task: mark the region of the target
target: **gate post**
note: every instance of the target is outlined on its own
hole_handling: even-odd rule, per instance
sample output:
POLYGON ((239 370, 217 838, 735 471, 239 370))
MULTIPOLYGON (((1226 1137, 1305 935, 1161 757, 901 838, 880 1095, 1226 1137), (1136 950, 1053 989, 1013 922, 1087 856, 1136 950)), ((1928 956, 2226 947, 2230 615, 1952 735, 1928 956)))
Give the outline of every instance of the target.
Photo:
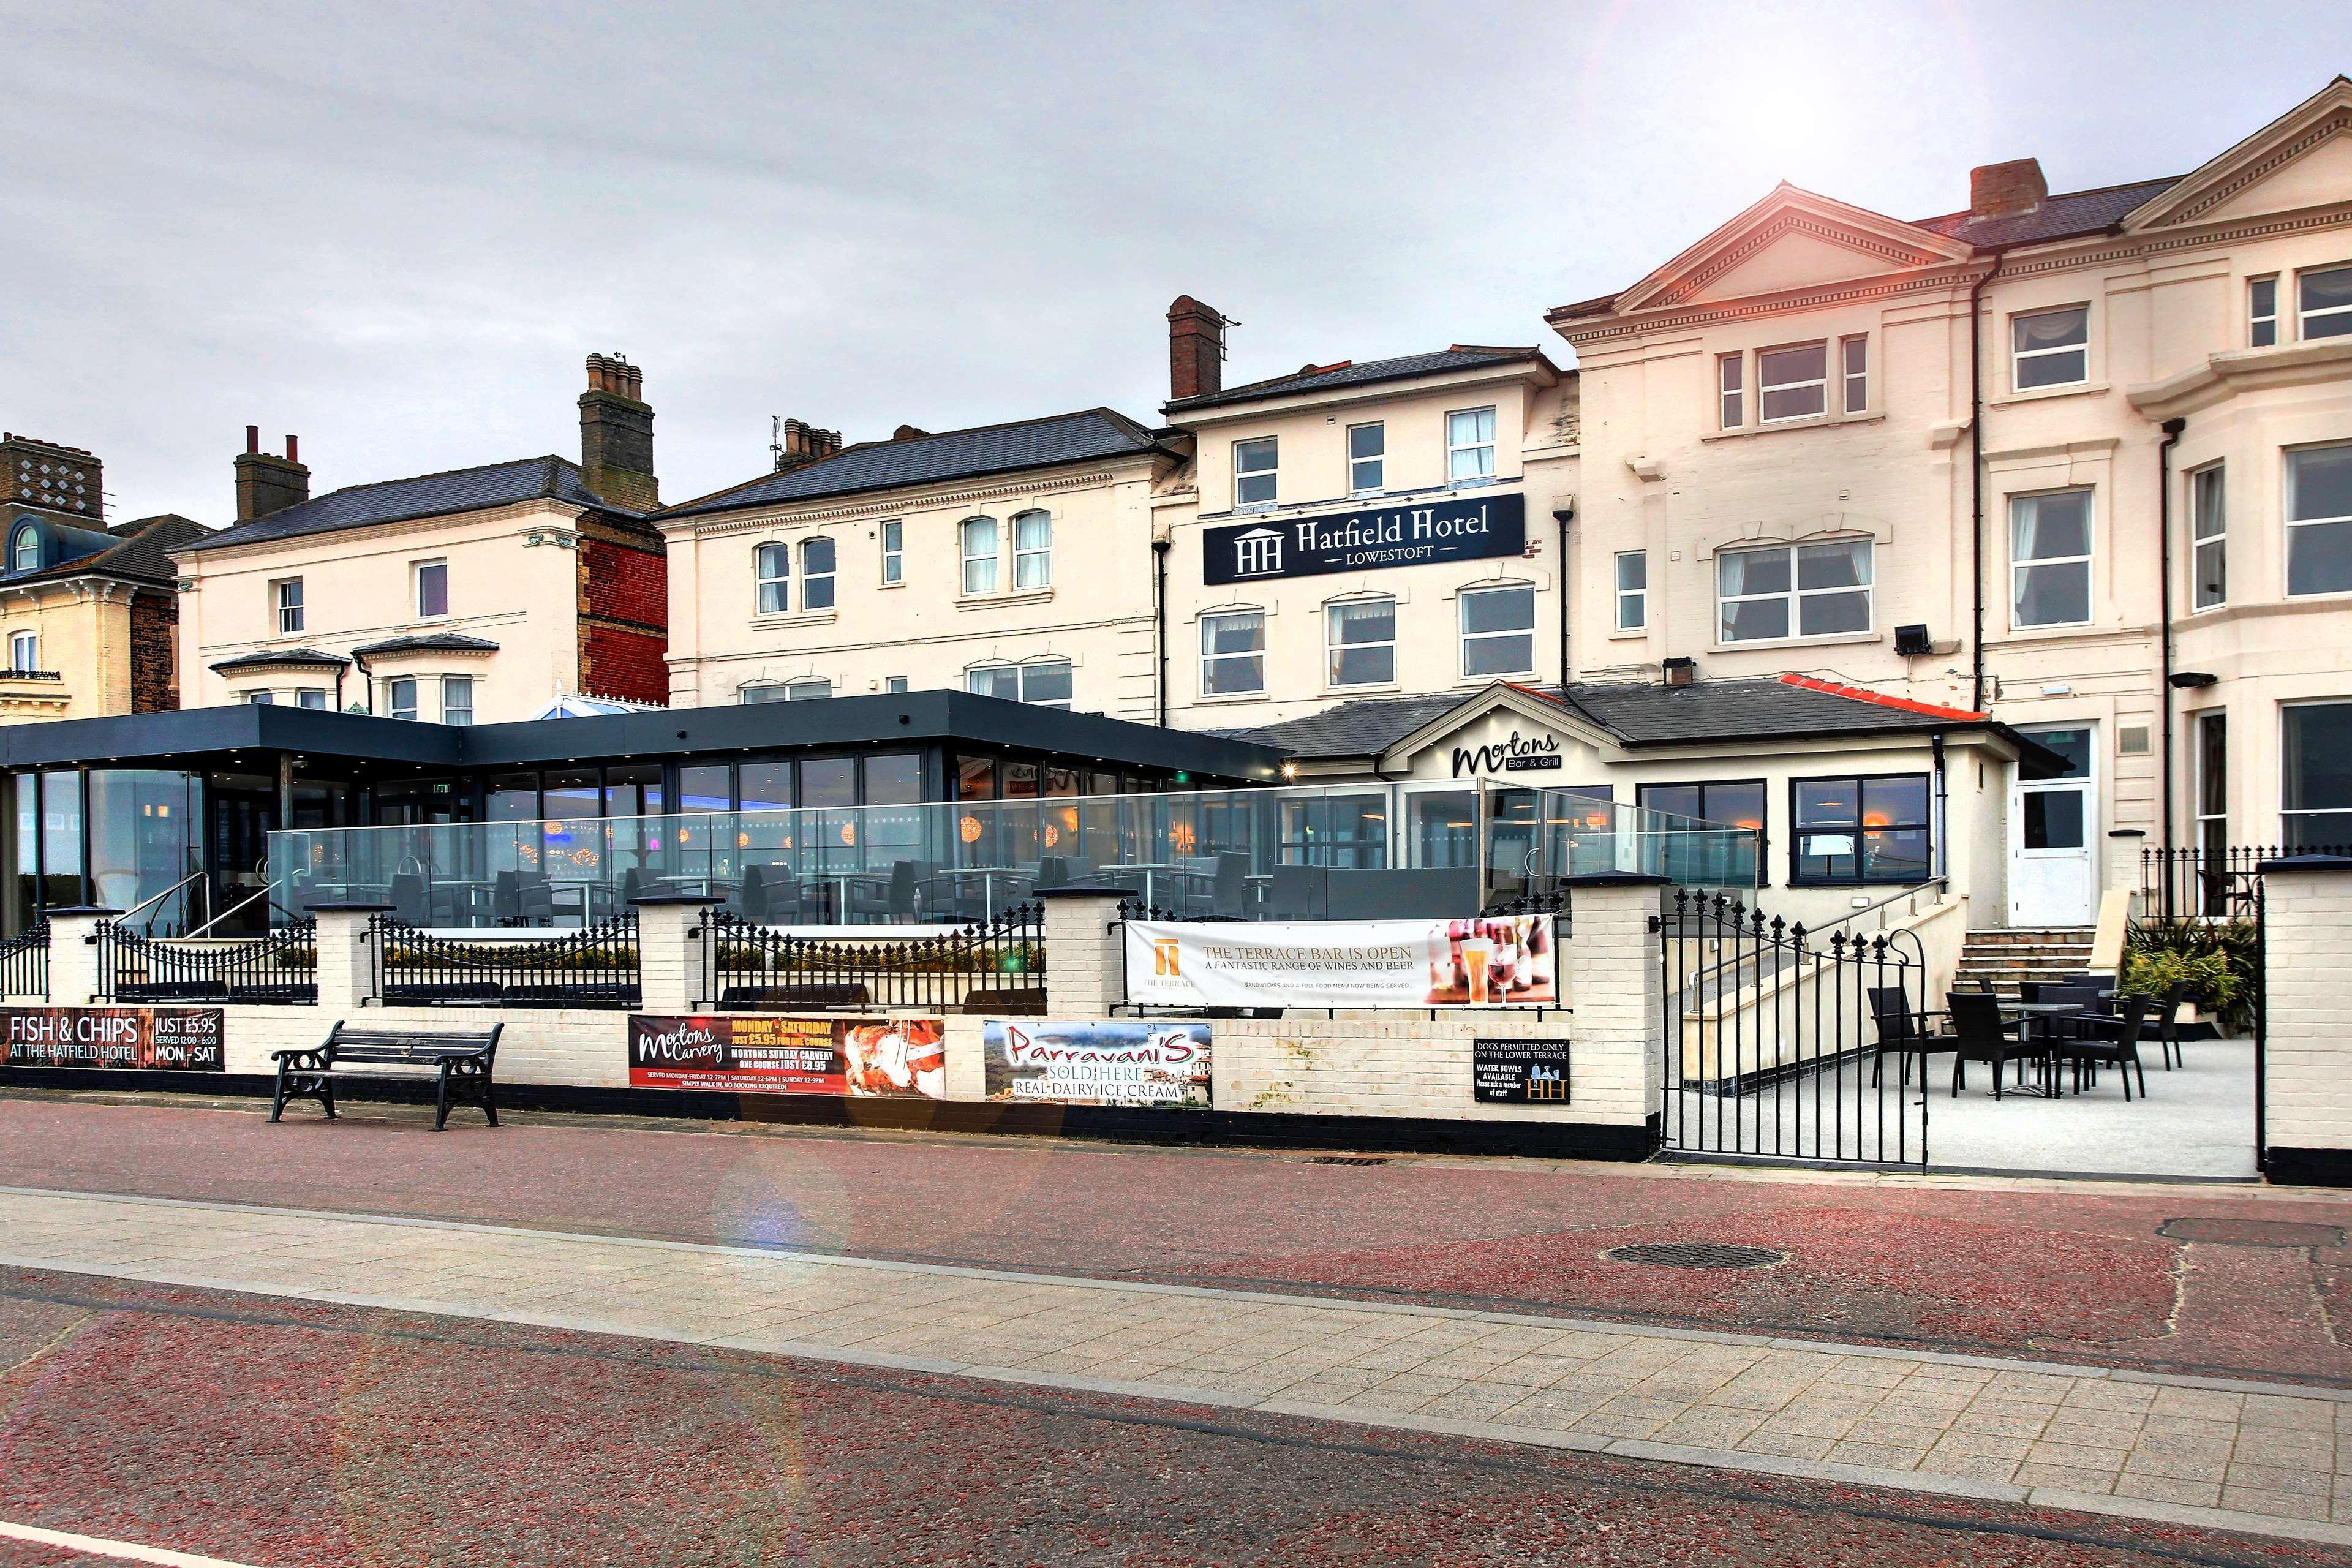
POLYGON ((1651 873, 1611 871, 1568 878, 1571 930, 1564 952, 1574 963, 1573 1025, 1580 1101, 1590 1085, 1593 1101, 1625 1121, 1643 1122, 1655 1141, 1662 1127, 1664 1054, 1667 1045, 1659 917, 1667 878, 1651 873))
POLYGON ((2306 854, 2260 864, 2263 969, 2258 1019, 2259 1157, 2270 1181, 2352 1186, 2352 997, 2342 982, 2343 955, 2352 943, 2352 858, 2306 854))
POLYGON ((102 922, 119 917, 122 911, 110 907, 53 908, 45 911, 51 926, 49 999, 58 1005, 80 1005, 99 1001, 99 955, 96 941, 97 927, 102 922))
POLYGON ((374 1001, 373 973, 366 938, 371 916, 394 909, 390 903, 321 902, 305 905, 316 922, 318 1005, 322 1011, 342 1016, 371 1005, 374 1001))
POLYGON ((1122 890, 1066 885, 1036 891, 1045 910, 1045 984, 1049 1015, 1059 1018, 1083 1020, 1106 1019, 1126 1001, 1123 924, 1118 920, 1122 890))
POLYGON ((707 957, 695 935, 703 909, 723 904, 725 900, 697 894, 640 896, 630 902, 637 920, 641 1010, 650 1014, 688 1014, 701 1003, 707 957))

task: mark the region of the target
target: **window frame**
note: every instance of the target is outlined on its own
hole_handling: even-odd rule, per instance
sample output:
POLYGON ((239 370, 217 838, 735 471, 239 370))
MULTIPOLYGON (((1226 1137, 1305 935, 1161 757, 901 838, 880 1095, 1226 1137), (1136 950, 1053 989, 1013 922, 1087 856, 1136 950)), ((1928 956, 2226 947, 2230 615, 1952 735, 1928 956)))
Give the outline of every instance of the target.
POLYGON ((1444 416, 1446 446, 1445 474, 1447 485, 1481 485, 1497 482, 1501 477, 1497 464, 1499 423, 1498 405, 1489 405, 1446 411, 1444 416), (1476 419, 1484 415, 1488 426, 1483 438, 1462 444, 1455 443, 1454 423, 1458 418, 1476 419), (1460 476, 1455 471, 1456 454, 1482 452, 1486 453, 1485 472, 1460 476))
POLYGON ((1759 427, 1827 417, 1831 410, 1829 390, 1832 378, 1828 339, 1802 341, 1760 348, 1756 351, 1759 427), (1775 355, 1801 353, 1817 350, 1821 355, 1821 374, 1815 377, 1779 383, 1767 381, 1767 360, 1775 355), (1767 402, 1772 394, 1811 389, 1819 391, 1820 405, 1801 413, 1773 416, 1767 412, 1767 402))
POLYGON ((904 538, 902 520, 887 520, 879 524, 880 557, 880 582, 883 586, 897 586, 904 584, 903 549, 904 538))
POLYGON ((1396 608, 1399 602, 1395 595, 1375 594, 1326 602, 1321 607, 1325 639, 1325 689, 1340 690, 1372 689, 1396 685, 1396 608), (1385 641, 1344 643, 1335 640, 1341 612, 1347 607, 1384 603, 1390 609, 1390 634, 1385 641), (1387 675, 1376 679, 1344 681, 1338 679, 1339 656, 1343 650, 1385 648, 1389 657, 1387 675))
POLYGON ((11 574, 38 570, 41 564, 42 537, 40 531, 29 519, 17 524, 11 540, 8 568, 11 574), (29 548, 32 556, 28 564, 21 559, 29 548))
POLYGON ((1619 634, 1647 630, 1646 605, 1648 593, 1646 549, 1616 552, 1613 555, 1613 575, 1615 604, 1615 629, 1619 634), (1641 578, 1640 584, 1630 587, 1625 584, 1625 564, 1629 560, 1638 563, 1641 578), (1630 598, 1638 603, 1637 617, 1630 622, 1626 617, 1626 602, 1630 598))
POLYGON ((1278 437, 1269 436, 1237 439, 1232 442, 1230 454, 1233 490, 1232 510, 1240 511, 1271 509, 1279 505, 1280 487, 1279 476, 1280 454, 1278 437), (1272 454, 1274 461, 1265 468, 1244 470, 1243 464, 1244 450, 1264 447, 1272 454), (1271 488, 1263 499, 1244 499, 1244 484, 1262 479, 1271 488))
POLYGON ((2189 581, 2188 596, 2192 616, 2228 605, 2227 572, 2227 500, 2226 461, 2215 461, 2192 469, 2185 477, 2189 530, 2189 581), (2208 601, 2202 561, 2210 550, 2219 557, 2218 592, 2208 601), (2221 525, 2207 534, 2208 480, 2211 481, 2213 513, 2221 525))
POLYGON ((737 688, 738 705, 754 705, 766 702, 782 701, 786 700, 784 683, 774 680, 755 680, 743 683, 737 688), (755 696, 754 693, 772 694, 755 696))
POLYGON ((755 616, 790 614, 792 574, 790 544, 782 541, 768 541, 756 545, 754 553, 755 616), (770 604, 770 589, 774 589, 774 605, 770 604), (772 563, 777 568, 771 572, 772 563))
POLYGON ((9 635, 9 668, 11 673, 27 673, 39 669, 39 635, 37 630, 19 630, 9 635))
POLYGON ((2352 815, 2352 807, 2288 807, 2287 765, 2290 754, 2287 734, 2290 714, 2298 709, 2337 708, 2352 710, 2352 697, 2326 697, 2286 701, 2278 703, 2277 735, 2276 803, 2280 831, 2278 842, 2285 854, 2306 853, 2306 847, 2299 836, 2288 830, 2294 818, 2312 816, 2340 816, 2352 815))
MULTIPOLYGON (((1657 780, 1636 784, 1634 807, 1638 810, 1657 810, 1647 803, 1649 792, 1668 788, 1696 788, 1700 792, 1699 815, 1684 820, 1703 821, 1727 827, 1738 826, 1706 816, 1706 794, 1710 789, 1754 788, 1759 805, 1759 824, 1753 830, 1756 842, 1754 868, 1755 887, 1769 886, 1769 779, 1765 776, 1686 780, 1677 779, 1657 780)), ((1670 856, 1674 848, 1671 842, 1665 847, 1670 856)))
POLYGON ((1849 335, 1839 339, 1839 374, 1841 385, 1841 411, 1843 416, 1850 416, 1866 414, 1869 408, 1869 338, 1867 333, 1849 335))
POLYGON ((1016 593, 1042 591, 1052 587, 1053 545, 1053 515, 1043 508, 1031 508, 1013 515, 1007 521, 1007 531, 1011 543, 1013 567, 1012 591, 1016 593), (1041 521, 1045 531, 1044 546, 1024 546, 1022 541, 1022 523, 1032 521, 1041 521), (1033 562, 1039 564, 1038 581, 1024 581, 1024 574, 1033 562))
POLYGON ((960 572, 959 584, 961 596, 970 598, 997 594, 1002 576, 1002 526, 1000 521, 990 515, 976 514, 961 520, 958 525, 960 572), (971 550, 977 525, 984 525, 989 547, 985 553, 975 553, 971 550), (974 586, 974 568, 986 566, 986 580, 983 585, 974 586))
POLYGON ((1745 353, 1731 353, 1717 354, 1718 372, 1717 386, 1719 427, 1727 431, 1745 428, 1745 353))
POLYGON ((2011 631, 2032 631, 2094 626, 2096 616, 2097 506, 2095 486, 2075 486, 2049 490, 2011 493, 2008 497, 2010 588, 2008 607, 2011 631), (2021 502, 2039 503, 2054 496, 2079 495, 2085 497, 2084 554, 2021 559, 2018 551, 2018 510, 2021 502), (2020 617, 2020 574, 2032 568, 2079 564, 2084 566, 2084 614, 2080 620, 2025 622, 2020 617))
POLYGON ((1343 456, 1347 469, 1348 493, 1350 497, 1378 494, 1385 490, 1385 420, 1376 420, 1345 426, 1343 456), (1369 456, 1360 456, 1355 449, 1357 434, 1363 431, 1374 432, 1378 438, 1380 449, 1369 456), (1370 484, 1360 483, 1359 468, 1365 464, 1370 464, 1374 469, 1370 484))
POLYGON ((1914 886, 1911 876, 1866 875, 1863 842, 1874 833, 1919 832, 1926 836, 1925 869, 1916 880, 1924 881, 1934 878, 1936 859, 1934 779, 1930 772, 1860 773, 1792 777, 1789 780, 1788 809, 1790 829, 1787 887, 1822 887, 1914 886), (1865 824, 1864 795, 1868 784, 1885 781, 1916 782, 1926 814, 1916 822, 1892 822, 1874 828, 1865 824), (1833 827, 1806 827, 1799 805, 1799 791, 1807 784, 1847 784, 1854 787, 1854 822, 1850 831, 1833 827), (1855 867, 1851 877, 1807 875, 1803 869, 1806 840, 1814 837, 1842 835, 1855 841, 1851 856, 1855 867))
POLYGON ((1201 614, 1199 689, 1202 700, 1210 700, 1260 696, 1265 692, 1266 614, 1261 606, 1233 606, 1201 614), (1248 650, 1217 650, 1213 647, 1214 624, 1246 616, 1255 617, 1258 623, 1255 648, 1248 650), (1241 660, 1255 660, 1257 676, 1254 686, 1218 689, 1212 677, 1213 667, 1241 660))
POLYGON ((273 581, 270 584, 271 601, 278 637, 299 636, 305 631, 306 620, 302 577, 296 576, 273 581))
POLYGON ((446 619, 451 617, 449 591, 450 587, 448 563, 446 556, 411 562, 412 600, 417 620, 446 619), (425 606, 425 584, 428 573, 439 573, 442 606, 438 612, 428 611, 425 606))
POLYGON ((837 601, 838 545, 829 534, 815 534, 800 541, 797 548, 800 558, 802 612, 808 613, 835 610, 837 601), (822 545, 830 558, 825 570, 820 573, 814 570, 811 559, 812 551, 822 545), (817 583, 823 583, 824 604, 814 602, 817 583))
POLYGON ((2296 338, 2298 342, 2326 341, 2352 334, 2352 298, 2340 305, 2326 306, 2315 312, 2307 309, 2304 302, 2305 285, 2313 277, 2343 274, 2352 282, 2352 261, 2313 268, 2300 268, 2295 272, 2295 307, 2296 338), (2315 315, 2330 319, 2342 319, 2346 323, 2344 331, 2326 333, 2315 339, 2307 326, 2315 315))
POLYGON ((830 678, 812 677, 795 678, 780 684, 783 694, 781 700, 786 702, 828 700, 834 696, 833 684, 830 678))
POLYGON ((1456 594, 1457 655, 1462 679, 1491 680, 1534 675, 1537 671, 1536 621, 1536 586, 1533 583, 1507 582, 1465 585, 1456 594), (1473 632, 1468 626, 1470 601, 1484 596, 1525 594, 1529 619, 1525 626, 1496 631, 1473 632), (1526 638, 1528 652, 1527 663, 1517 668, 1475 673, 1470 668, 1471 645, 1475 642, 1490 642, 1504 638, 1526 638))
POLYGON ((471 675, 445 675, 440 678, 441 721, 444 724, 469 727, 474 723, 476 684, 476 678, 471 675), (453 695, 461 689, 465 699, 462 704, 453 706, 451 700, 453 695), (465 716, 461 719, 452 716, 460 712, 465 716))
POLYGON ((1728 648, 1837 638, 1875 636, 1875 538, 1843 538, 1752 546, 1715 552, 1715 646, 1728 648), (1800 553, 1811 546, 1857 546, 1864 547, 1869 576, 1859 584, 1809 589, 1801 586, 1800 553), (1787 555, 1789 587, 1780 591, 1727 595, 1723 593, 1722 563, 1727 557, 1759 555, 1777 552, 1787 555), (1787 600, 1789 632, 1779 637, 1733 637, 1727 635, 1723 608, 1728 604, 1759 603, 1775 599, 1787 600), (1865 625, 1858 631, 1808 632, 1804 628, 1804 602, 1807 598, 1862 593, 1865 603, 1865 625))
POLYGON ((419 677, 389 677, 386 681, 385 704, 387 717, 396 721, 419 721, 421 693, 419 677), (407 700, 404 711, 400 699, 401 688, 407 687, 407 700))
POLYGON ((2009 318, 2011 326, 2010 387, 2012 394, 2026 395, 2088 385, 2091 382, 2091 353, 2090 308, 2088 301, 2012 312, 2009 318), (2079 313, 2083 321, 2083 342, 2036 349, 2018 348, 2018 331, 2028 321, 2070 313, 2079 313), (2020 365, 2023 361, 2054 357, 2063 354, 2081 354, 2082 374, 2069 380, 2026 384, 2019 375, 2020 365))
POLYGON ((1073 709, 1075 698, 1075 663, 1067 658, 1048 658, 1024 661, 997 660, 966 667, 966 690, 970 694, 999 696, 995 693, 974 690, 973 681, 981 676, 1009 672, 1013 675, 1015 695, 999 699, 1066 711, 1073 709), (1067 672, 1072 696, 1066 699, 1048 700, 1034 699, 1028 695, 1030 672, 1057 668, 1067 672))
POLYGON ((2281 278, 2277 273, 2263 277, 2250 278, 2247 282, 2248 346, 2256 348, 2273 347, 2278 344, 2278 295, 2281 278), (2269 296, 2266 308, 2259 294, 2267 289, 2269 296))
POLYGON ((2282 574, 2284 596, 2291 599, 2332 597, 2352 591, 2342 587, 2297 591, 2294 585, 2297 531, 2309 527, 2352 524, 2352 513, 2314 518, 2295 518, 2299 503, 2299 476, 2297 459, 2308 453, 2340 450, 2352 457, 2352 441, 2321 441, 2285 448, 2281 453, 2282 574))

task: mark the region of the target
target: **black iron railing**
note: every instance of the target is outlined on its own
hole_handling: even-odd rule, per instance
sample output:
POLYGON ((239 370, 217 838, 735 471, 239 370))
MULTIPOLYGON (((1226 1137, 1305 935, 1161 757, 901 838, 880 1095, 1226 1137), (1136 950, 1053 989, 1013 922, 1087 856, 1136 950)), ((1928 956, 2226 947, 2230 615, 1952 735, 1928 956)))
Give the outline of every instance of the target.
POLYGON ((696 934, 703 951, 703 1001, 719 1006, 808 1010, 918 1007, 938 1011, 1042 1014, 1046 962, 1042 904, 1024 903, 1010 907, 985 921, 941 934, 898 941, 797 937, 716 911, 705 911, 696 934))
POLYGON ((0 941, 0 995, 47 998, 50 928, 46 921, 39 921, 16 937, 0 941))
POLYGON ((461 939, 435 935, 384 914, 371 917, 368 931, 375 994, 383 1005, 628 1008, 642 1004, 642 965, 637 917, 630 911, 572 933, 461 939))
POLYGON ((1658 923, 1664 1009, 1664 1138, 1685 1152, 1916 1165, 1926 1160, 1925 1085, 1911 1087, 1911 1070, 1926 1071, 1906 1042, 1932 1029, 1924 949, 1912 931, 1814 939, 1805 929, 1717 893, 1679 889, 1664 903, 1658 923))
POLYGON ((154 938, 137 934, 110 921, 100 923, 96 931, 98 987, 100 997, 118 1004, 203 1003, 315 1005, 318 1000, 316 921, 307 918, 258 938, 231 941, 154 938))
POLYGON ((2143 848, 2141 856, 2141 916, 2172 920, 2198 917, 2250 919, 2259 877, 2258 868, 2267 860, 2303 855, 2352 856, 2352 846, 2343 845, 2184 847, 2176 849, 2143 848))

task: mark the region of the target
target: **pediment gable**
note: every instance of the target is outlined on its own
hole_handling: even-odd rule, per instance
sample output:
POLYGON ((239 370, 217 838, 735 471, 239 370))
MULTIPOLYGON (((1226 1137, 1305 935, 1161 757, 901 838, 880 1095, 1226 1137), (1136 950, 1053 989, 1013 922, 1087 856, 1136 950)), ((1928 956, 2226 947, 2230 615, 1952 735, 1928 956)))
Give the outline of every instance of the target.
POLYGON ((2128 233, 2339 205, 2352 199, 2352 82, 2339 76, 2320 92, 2213 159, 2127 216, 2123 226, 2128 233))
POLYGON ((1500 681, 1479 691, 1391 744, 1380 758, 1381 769, 1422 776, 1469 778, 1507 773, 1530 785, 1585 784, 1591 781, 1578 764, 1618 757, 1622 749, 1615 736, 1572 708, 1537 692, 1500 681))
POLYGON ((1615 313, 1622 315, 1727 300, 1804 292, 1808 289, 1965 263, 1972 255, 1969 247, 1923 228, 1784 184, 1617 297, 1615 313))

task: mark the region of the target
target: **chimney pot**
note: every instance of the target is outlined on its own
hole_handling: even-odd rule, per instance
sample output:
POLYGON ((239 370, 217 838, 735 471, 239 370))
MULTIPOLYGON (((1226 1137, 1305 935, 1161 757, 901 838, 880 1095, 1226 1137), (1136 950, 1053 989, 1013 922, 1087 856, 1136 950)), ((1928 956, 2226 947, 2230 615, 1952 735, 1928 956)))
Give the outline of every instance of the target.
POLYGON ((236 520, 242 523, 308 500, 310 472, 299 460, 298 443, 289 434, 286 456, 282 458, 260 451, 257 426, 248 426, 247 450, 234 458, 236 520))
POLYGON ((1179 296, 1169 308, 1171 376, 1171 401, 1214 395, 1221 390, 1225 327, 1234 324, 1220 312, 1188 295, 1179 296))
POLYGON ((289 432, 286 439, 286 458, 289 463, 299 463, 299 447, 297 436, 289 432))
POLYGON ((580 398, 582 469, 585 486, 598 497, 616 506, 637 511, 651 511, 660 505, 654 463, 652 411, 644 405, 641 370, 616 356, 593 353, 586 357, 587 389, 580 398))
POLYGON ((1971 213, 1978 217, 2036 210, 2049 195, 2046 179, 2036 158, 2026 158, 1971 169, 1971 213))
POLYGON ((247 453, 251 454, 259 454, 258 436, 258 426, 249 424, 247 429, 247 453))

